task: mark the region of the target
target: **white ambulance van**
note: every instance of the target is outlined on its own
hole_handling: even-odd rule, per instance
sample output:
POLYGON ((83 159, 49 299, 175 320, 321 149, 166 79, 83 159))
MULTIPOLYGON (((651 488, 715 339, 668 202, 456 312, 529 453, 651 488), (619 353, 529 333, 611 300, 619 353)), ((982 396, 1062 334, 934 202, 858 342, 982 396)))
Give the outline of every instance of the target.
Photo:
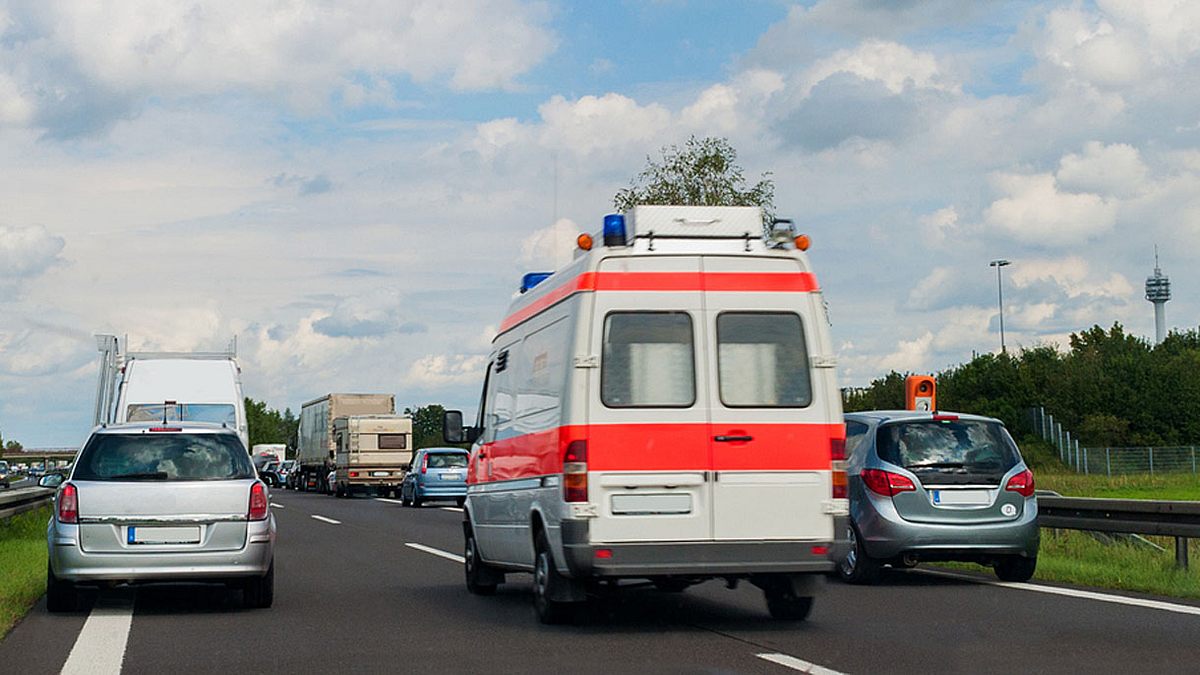
POLYGON ((472 443, 464 523, 466 583, 471 593, 491 594, 510 572, 533 572, 535 608, 542 622, 566 621, 591 594, 620 586, 623 580, 646 580, 670 592, 710 579, 746 580, 763 589, 771 616, 793 620, 806 619, 824 574, 831 572, 844 544, 847 512, 842 411, 824 302, 805 253, 809 241, 784 221, 765 238, 759 208, 643 206, 605 219, 601 242, 580 234, 576 260, 553 274, 527 275, 493 345, 476 424, 464 427, 460 411, 446 413, 446 441, 472 443))

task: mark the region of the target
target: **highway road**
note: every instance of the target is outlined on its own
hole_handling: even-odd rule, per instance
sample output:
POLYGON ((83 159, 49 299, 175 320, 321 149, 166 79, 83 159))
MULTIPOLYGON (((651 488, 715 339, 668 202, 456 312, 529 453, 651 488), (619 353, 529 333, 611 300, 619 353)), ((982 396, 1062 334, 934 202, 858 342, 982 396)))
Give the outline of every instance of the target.
POLYGON ((405 508, 392 501, 276 491, 273 496, 278 527, 276 599, 270 610, 243 610, 219 587, 190 586, 107 590, 97 593, 88 610, 72 615, 49 615, 41 601, 0 645, 0 671, 30 675, 38 673, 349 672, 551 672, 784 673, 797 671, 863 673, 1162 672, 1200 670, 1200 605, 1068 590, 1033 584, 995 584, 984 576, 907 571, 888 574, 876 588, 829 583, 807 623, 785 623, 769 619, 759 590, 746 584, 732 591, 715 582, 674 594, 637 589, 596 605, 580 625, 544 627, 534 619, 527 576, 513 575, 494 598, 469 596, 461 580, 461 512, 452 507, 405 508))

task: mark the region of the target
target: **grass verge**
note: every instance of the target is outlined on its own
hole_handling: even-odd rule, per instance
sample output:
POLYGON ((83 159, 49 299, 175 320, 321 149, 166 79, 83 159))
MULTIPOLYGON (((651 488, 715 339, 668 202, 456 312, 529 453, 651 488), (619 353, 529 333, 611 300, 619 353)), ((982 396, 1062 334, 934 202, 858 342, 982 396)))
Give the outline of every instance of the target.
POLYGON ((1138 474, 1120 475, 1111 477, 1071 473, 1035 472, 1035 478, 1038 489, 1052 490, 1066 496, 1200 501, 1200 477, 1192 474, 1138 474))
POLYGON ((0 577, 0 637, 1 639, 44 593, 47 561, 46 538, 46 527, 51 514, 51 508, 47 506, 0 521, 0 570, 4 570, 0 577))

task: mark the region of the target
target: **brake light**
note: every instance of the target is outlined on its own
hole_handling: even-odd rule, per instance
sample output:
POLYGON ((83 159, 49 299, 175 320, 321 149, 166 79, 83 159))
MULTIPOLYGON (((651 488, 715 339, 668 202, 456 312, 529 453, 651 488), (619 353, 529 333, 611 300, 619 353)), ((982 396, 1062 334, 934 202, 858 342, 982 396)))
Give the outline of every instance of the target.
POLYGON ((848 482, 846 473, 845 450, 845 438, 831 438, 830 443, 832 494, 833 499, 844 499, 848 497, 848 482))
POLYGON ((152 427, 148 429, 151 432, 181 432, 183 428, 175 427, 152 427))
POLYGON ((587 467, 587 444, 585 440, 577 440, 569 442, 563 454, 563 479, 564 501, 569 502, 586 502, 588 498, 587 467))
POLYGON ((860 475, 867 488, 880 495, 891 497, 906 491, 915 491, 916 487, 912 480, 905 476, 891 472, 877 469, 863 469, 860 475))
POLYGON ((949 414, 935 413, 932 418, 935 421, 955 421, 959 420, 959 415, 949 414))
POLYGON ((428 461, 429 455, 427 454, 423 456, 421 467, 419 472, 426 475, 428 468, 428 461))
POLYGON ((78 524, 78 502, 77 487, 70 483, 63 485, 58 495, 57 506, 57 516, 58 522, 66 524, 78 524))
POLYGON ((1025 497, 1030 497, 1034 495, 1035 487, 1034 477, 1031 471, 1027 469, 1010 478, 1005 486, 1005 490, 1015 492, 1025 497))
POLYGON ((349 475, 351 478, 355 478, 359 476, 359 472, 355 471, 351 471, 350 470, 349 475))
POLYGON ((266 487, 262 482, 257 481, 251 486, 248 514, 248 520, 253 521, 266 520, 269 509, 266 487))

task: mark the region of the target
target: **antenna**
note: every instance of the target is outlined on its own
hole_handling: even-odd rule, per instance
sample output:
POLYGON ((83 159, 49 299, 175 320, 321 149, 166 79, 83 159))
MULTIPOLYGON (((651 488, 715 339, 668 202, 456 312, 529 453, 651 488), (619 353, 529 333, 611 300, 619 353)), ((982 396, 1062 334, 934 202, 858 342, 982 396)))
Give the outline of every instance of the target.
POLYGON ((1160 343, 1166 338, 1165 311, 1165 303, 1171 299, 1170 282, 1168 277, 1162 273, 1159 260, 1158 248, 1155 244, 1155 266, 1153 275, 1147 278, 1145 284, 1145 298, 1154 305, 1156 334, 1155 345, 1160 343))

